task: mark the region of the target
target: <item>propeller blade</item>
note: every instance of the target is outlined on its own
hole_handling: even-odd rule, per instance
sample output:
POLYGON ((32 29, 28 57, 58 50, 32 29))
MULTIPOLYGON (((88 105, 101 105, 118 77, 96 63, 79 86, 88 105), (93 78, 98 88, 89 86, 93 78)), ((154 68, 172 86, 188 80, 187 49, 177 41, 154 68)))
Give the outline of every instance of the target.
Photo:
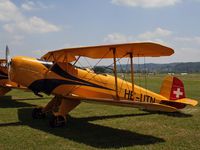
POLYGON ((7 45, 6 46, 6 55, 5 53, 6 57, 5 55, 6 59, 6 66, 8 69, 8 78, 10 81, 10 66, 11 62, 10 51, 7 45))
POLYGON ((6 61, 6 66, 8 67, 10 60, 10 51, 7 45, 6 46, 6 57, 5 55, 6 59, 5 57, 6 61))

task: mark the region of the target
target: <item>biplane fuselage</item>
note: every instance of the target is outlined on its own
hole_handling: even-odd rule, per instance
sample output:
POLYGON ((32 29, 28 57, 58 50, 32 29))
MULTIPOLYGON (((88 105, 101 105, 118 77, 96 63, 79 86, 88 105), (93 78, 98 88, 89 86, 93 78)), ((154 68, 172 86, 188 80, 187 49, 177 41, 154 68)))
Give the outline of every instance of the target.
POLYGON ((107 74, 97 74, 89 69, 81 69, 70 64, 62 63, 55 63, 43 61, 32 58, 19 56, 12 59, 12 61, 10 73, 10 77, 12 81, 19 83, 31 89, 34 93, 38 93, 43 92, 47 94, 59 95, 64 97, 75 96, 82 97, 86 99, 93 99, 97 102, 105 102, 109 103, 116 102, 117 99, 121 102, 115 104, 120 105, 130 105, 122 102, 132 101, 146 103, 153 103, 162 104, 162 102, 170 100, 165 97, 161 95, 134 84, 134 95, 132 89, 132 85, 130 82, 117 78, 118 88, 118 94, 116 97, 115 77, 107 74), (110 99, 116 99, 111 102, 110 99), (109 99, 108 101, 105 100, 109 99))
POLYGON ((118 78, 118 97, 116 97, 115 86, 115 79, 113 76, 106 74, 95 74, 92 70, 88 69, 81 69, 70 64, 62 63, 57 63, 53 65, 53 63, 38 60, 26 57, 16 57, 12 59, 11 81, 19 82, 26 86, 35 92, 43 92, 47 94, 61 95, 64 96, 77 95, 82 97, 93 98, 102 98, 107 99, 116 98, 125 100, 131 100, 135 99, 136 101, 154 103, 159 103, 159 100, 167 99, 162 96, 153 92, 143 88, 135 85, 135 96, 133 97, 132 87, 131 83, 124 80, 118 78), (16 67, 17 71, 14 71, 16 67))
POLYGON ((160 94, 158 94, 142 87, 135 85, 134 82, 133 57, 152 57, 169 56, 174 53, 173 49, 154 43, 130 43, 126 44, 110 45, 88 47, 64 49, 50 52, 46 54, 40 59, 18 56, 11 59, 9 71, 9 76, 11 80, 32 90, 36 95, 40 96, 39 92, 55 95, 55 97, 43 108, 33 110, 33 118, 43 117, 43 114, 50 111, 54 113, 55 118, 49 123, 56 127, 64 124, 66 115, 82 101, 97 102, 116 105, 140 108, 150 110, 170 112, 174 112, 185 107, 187 105, 197 105, 197 101, 186 98, 183 83, 178 78, 170 76, 165 79, 161 88, 160 94), (74 66, 70 62, 77 62, 81 56, 97 59, 113 58, 114 66, 113 70, 114 76, 106 74, 98 74, 89 69, 85 69, 74 66), (131 66, 131 82, 123 80, 117 77, 116 58, 125 58, 123 57, 130 58, 131 66), (59 110, 56 112, 53 110, 59 110))

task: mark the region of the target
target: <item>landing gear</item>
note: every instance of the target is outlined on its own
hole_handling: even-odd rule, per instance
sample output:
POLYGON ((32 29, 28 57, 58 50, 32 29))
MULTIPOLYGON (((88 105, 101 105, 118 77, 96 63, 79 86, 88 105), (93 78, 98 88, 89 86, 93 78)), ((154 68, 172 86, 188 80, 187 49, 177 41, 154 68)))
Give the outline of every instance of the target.
POLYGON ((35 119, 44 119, 46 117, 46 113, 45 113, 41 110, 44 108, 39 107, 41 108, 34 108, 32 112, 32 118, 35 119))
POLYGON ((66 125, 66 120, 64 116, 58 115, 60 116, 52 116, 52 117, 49 122, 49 125, 53 128, 58 127, 62 127, 66 125))
POLYGON ((67 99, 63 97, 59 96, 55 96, 45 107, 41 108, 37 108, 33 109, 32 114, 33 119, 42 119, 46 117, 46 114, 52 113, 53 116, 52 117, 49 122, 49 125, 54 128, 57 127, 62 127, 66 125, 66 121, 67 119, 66 117, 72 109, 73 110, 79 103, 80 105, 80 101, 72 99, 67 99))

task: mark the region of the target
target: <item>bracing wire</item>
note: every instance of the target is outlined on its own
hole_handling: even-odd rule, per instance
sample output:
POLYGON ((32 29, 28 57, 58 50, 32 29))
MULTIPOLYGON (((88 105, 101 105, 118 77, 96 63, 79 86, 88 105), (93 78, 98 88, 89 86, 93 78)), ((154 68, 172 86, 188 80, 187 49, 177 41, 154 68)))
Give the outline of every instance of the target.
POLYGON ((78 61, 79 60, 81 56, 78 56, 78 57, 74 63, 73 66, 75 66, 78 61))
MULTIPOLYGON (((119 57, 116 61, 116 64, 118 62, 128 54, 126 54, 124 55, 120 58, 119 57)), ((104 67, 104 68, 109 69, 111 68, 109 67, 112 67, 114 63, 112 63, 109 65, 104 67)))
MULTIPOLYGON (((111 51, 108 50, 100 59, 94 66, 95 68, 101 61, 101 60, 111 51)), ((76 86, 71 89, 68 93, 69 94, 82 86, 83 85, 78 85, 80 86, 76 86)), ((95 75, 86 81, 89 81, 96 77, 97 75, 98 74, 95 75)), ((86 74, 86 75, 81 78, 85 78, 89 73, 86 74)), ((82 64, 80 62, 77 63, 82 64)), ((82 66, 82 65, 81 64, 81 66, 82 66)))
MULTIPOLYGON (((107 51, 100 59, 94 66, 95 68, 102 60, 110 51, 107 51)), ((81 87, 83 85, 78 85, 80 86, 76 86, 69 91, 68 94, 69 94, 75 90, 81 87)), ((118 62, 128 54, 126 54, 120 58, 118 58, 116 62, 118 62)), ((98 74, 95 74, 94 76, 87 80, 88 81, 89 81, 96 77, 98 74)), ((114 63, 111 64, 106 67, 109 67, 113 65, 114 63)), ((86 75, 81 78, 85 78, 88 74, 86 74, 86 75)), ((80 62, 77 63, 82 64, 80 62)))
MULTIPOLYGON (((119 62, 120 68, 121 70, 120 70, 123 76, 123 80, 122 80, 121 86, 120 85, 119 94, 123 88, 123 85, 126 80, 126 76, 125 76, 126 69, 125 69, 125 71, 123 70, 123 68, 121 64, 120 61, 118 61, 119 62)), ((127 67, 126 68, 127 68, 127 67)))

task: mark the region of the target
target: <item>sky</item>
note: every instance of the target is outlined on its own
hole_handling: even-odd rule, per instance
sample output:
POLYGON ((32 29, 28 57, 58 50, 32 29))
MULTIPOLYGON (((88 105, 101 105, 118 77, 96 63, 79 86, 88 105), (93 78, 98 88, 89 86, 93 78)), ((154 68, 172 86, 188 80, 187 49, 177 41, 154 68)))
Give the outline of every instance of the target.
POLYGON ((150 58, 146 60, 149 62, 161 63, 180 62, 200 62, 200 0, 61 0, 57 1, 53 0, 0 0, 0 53, 1 59, 5 54, 5 48, 7 44, 11 52, 11 56, 19 55, 35 57, 39 58, 47 52, 53 50, 70 47, 83 46, 87 46, 118 43, 137 42, 149 41, 159 43, 172 48, 175 50, 175 55, 168 57, 150 58))

